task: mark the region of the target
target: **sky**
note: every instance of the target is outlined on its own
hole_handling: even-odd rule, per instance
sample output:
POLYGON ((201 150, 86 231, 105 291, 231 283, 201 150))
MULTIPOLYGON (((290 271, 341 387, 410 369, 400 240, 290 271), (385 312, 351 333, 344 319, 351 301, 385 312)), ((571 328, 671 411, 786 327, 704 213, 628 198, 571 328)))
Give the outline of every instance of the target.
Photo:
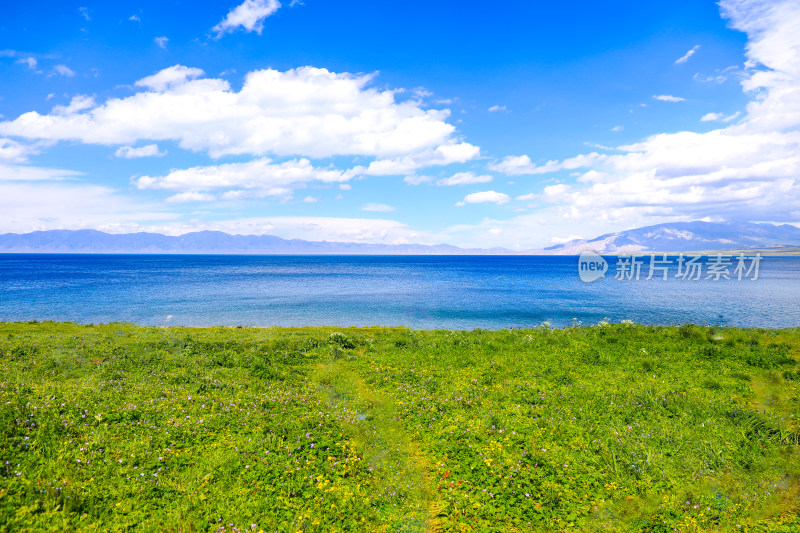
POLYGON ((4 2, 0 16, 0 233, 89 228, 115 233, 150 231, 174 235, 203 230, 318 240, 387 243, 447 243, 465 247, 505 247, 521 251, 658 223, 697 220, 800 223, 800 4, 794 0, 677 0, 668 2, 406 1, 402 2, 291 0, 112 2, 4 2))

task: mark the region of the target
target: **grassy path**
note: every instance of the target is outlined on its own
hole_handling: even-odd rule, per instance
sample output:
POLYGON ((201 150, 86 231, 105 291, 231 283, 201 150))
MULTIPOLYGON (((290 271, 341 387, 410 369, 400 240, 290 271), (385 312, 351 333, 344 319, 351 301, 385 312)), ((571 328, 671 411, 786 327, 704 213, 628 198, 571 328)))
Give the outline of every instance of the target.
POLYGON ((428 461, 420 454, 418 449, 409 439, 408 433, 400 422, 396 407, 391 400, 371 390, 357 374, 344 368, 343 364, 335 361, 319 365, 313 379, 326 403, 332 410, 355 410, 356 416, 352 424, 350 443, 367 464, 374 477, 375 502, 379 511, 380 518, 387 526, 388 531, 421 533, 433 530, 430 518, 432 501, 431 479, 427 474, 425 465, 428 461))

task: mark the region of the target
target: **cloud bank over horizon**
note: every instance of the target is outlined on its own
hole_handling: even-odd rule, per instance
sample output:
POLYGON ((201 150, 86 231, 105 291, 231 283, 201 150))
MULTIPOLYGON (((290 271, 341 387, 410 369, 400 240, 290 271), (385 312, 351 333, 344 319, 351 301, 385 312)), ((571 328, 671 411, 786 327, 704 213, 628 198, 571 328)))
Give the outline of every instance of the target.
MULTIPOLYGON (((200 229, 274 234, 286 238, 391 243, 448 243, 471 247, 536 248, 574 236, 589 238, 603 233, 671 221, 720 220, 800 224, 800 32, 800 5, 792 1, 721 0, 718 10, 731 29, 745 34, 744 64, 737 70, 745 103, 742 109, 720 107, 696 113, 698 97, 684 86, 646 92, 626 113, 693 113, 695 129, 664 130, 638 137, 620 124, 604 127, 609 135, 627 135, 622 143, 589 143, 595 150, 561 157, 543 157, 546 151, 505 152, 490 138, 524 112, 518 104, 479 106, 438 95, 420 86, 409 89, 381 81, 390 71, 364 73, 310 66, 249 68, 240 75, 210 74, 172 49, 187 45, 170 37, 162 52, 171 54, 171 64, 115 88, 71 93, 65 101, 50 92, 45 104, 0 117, 0 208, 5 213, 0 232, 89 228, 111 231, 155 231, 172 234, 200 229), (85 150, 104 163, 92 172, 70 153, 85 150)), ((216 36, 201 46, 222 46, 237 39, 265 39, 264 22, 282 7, 276 0, 248 0, 231 8, 211 30, 216 36)), ((42 80, 94 79, 90 70, 65 65, 60 58, 6 50, 0 56, 42 80)), ((686 70, 713 53, 707 45, 688 43, 664 58, 664 68, 699 86, 701 76, 686 70)), ((94 12, 83 24, 97 24, 103 13, 94 12)), ((500 92, 490 102, 507 100, 500 92)))

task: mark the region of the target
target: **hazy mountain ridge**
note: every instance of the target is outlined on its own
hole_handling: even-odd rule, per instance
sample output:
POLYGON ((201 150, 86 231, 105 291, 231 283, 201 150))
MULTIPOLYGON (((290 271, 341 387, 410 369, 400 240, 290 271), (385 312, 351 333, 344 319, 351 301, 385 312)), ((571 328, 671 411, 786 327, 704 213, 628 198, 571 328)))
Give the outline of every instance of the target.
POLYGON ((552 246, 526 252, 532 254, 555 255, 576 255, 586 250, 609 254, 643 252, 682 252, 716 250, 744 250, 751 249, 795 247, 800 246, 800 228, 788 224, 778 225, 754 223, 706 222, 704 221, 667 223, 605 234, 590 240, 578 239, 552 246))
POLYGON ((606 234, 588 240, 579 239, 544 248, 518 252, 503 248, 461 248, 452 245, 392 244, 291 240, 269 235, 234 235, 217 231, 203 231, 174 236, 143 232, 126 234, 110 234, 95 230, 51 230, 20 234, 11 233, 0 235, 0 253, 119 253, 142 254, 298 254, 409 255, 576 255, 586 250, 609 254, 641 252, 683 252, 717 250, 781 249, 800 246, 800 228, 787 224, 779 225, 752 223, 702 222, 703 221, 661 224, 606 234))
POLYGON ((143 254, 349 254, 448 255, 472 255, 513 254, 511 250, 502 248, 480 249, 466 249, 444 244, 434 245, 406 244, 378 244, 345 242, 309 241, 298 239, 289 240, 270 235, 234 235, 217 231, 200 231, 177 236, 170 236, 154 233, 110 234, 95 230, 50 230, 21 234, 0 234, 0 253, 120 253, 143 254))

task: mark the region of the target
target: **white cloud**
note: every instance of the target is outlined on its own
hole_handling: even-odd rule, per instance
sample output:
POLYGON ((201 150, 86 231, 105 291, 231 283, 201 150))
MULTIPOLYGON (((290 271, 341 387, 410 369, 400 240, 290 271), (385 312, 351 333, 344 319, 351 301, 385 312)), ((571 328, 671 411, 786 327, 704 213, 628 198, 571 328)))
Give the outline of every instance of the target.
POLYGON ((741 112, 738 111, 730 115, 726 116, 721 119, 724 122, 730 122, 734 120, 740 116, 741 112))
POLYGON ((134 181, 138 189, 155 189, 194 192, 224 191, 220 198, 224 200, 235 200, 251 197, 289 197, 293 189, 305 186, 307 182, 317 181, 325 183, 341 182, 350 179, 351 173, 331 169, 314 167, 307 159, 292 160, 277 164, 266 157, 243 163, 234 163, 174 170, 161 177, 142 176, 134 181))
POLYGON ((217 197, 212 194, 191 191, 176 194, 167 198, 165 201, 169 203, 199 202, 209 202, 216 201, 217 197))
POLYGON ((168 41, 169 41, 168 37, 162 36, 158 37, 154 37, 154 43, 161 48, 165 50, 167 49, 168 41))
POLYGON ((700 120, 703 122, 720 120, 724 115, 723 113, 715 113, 711 112, 702 116, 700 120))
POLYGON ((436 184, 439 186, 450 186, 470 184, 485 183, 492 181, 493 177, 490 175, 476 175, 471 172, 459 172, 450 177, 437 180, 436 184))
POLYGON ((89 12, 89 9, 86 7, 79 7, 78 9, 81 15, 86 21, 90 21, 91 19, 89 12))
POLYGON ((482 192, 477 192, 466 195, 464 199, 456 204, 458 206, 462 206, 466 204, 481 203, 489 203, 502 204, 507 203, 511 198, 506 194, 493 191, 484 191, 482 192))
MULTIPOLYGON (((27 161, 27 155, 38 153, 38 150, 33 146, 29 145, 25 145, 14 140, 6 138, 0 138, 0 161, 4 161, 18 163, 27 161)), ((2 171, 2 167, 0 167, 0 172, 2 171)))
POLYGON ((734 120, 739 117, 741 113, 738 111, 730 115, 726 116, 722 113, 708 113, 702 116, 700 120, 703 122, 714 121, 730 122, 734 120))
POLYGON ((128 19, 129 21, 140 22, 141 22, 141 20, 139 16, 135 14, 133 15, 131 15, 128 19))
POLYGON ((190 81, 204 75, 204 71, 197 68, 191 68, 179 65, 176 65, 171 67, 164 69, 153 75, 141 79, 135 82, 135 86, 148 88, 158 92, 166 91, 169 89, 173 89, 190 81))
POLYGON ((0 219, 0 232, 25 232, 49 229, 70 229, 93 228, 102 229, 110 222, 130 224, 139 224, 145 221, 175 220, 176 216, 150 204, 138 202, 110 188, 89 184, 79 179, 81 174, 75 171, 18 165, 0 165, 0 211, 4 214, 0 219))
POLYGON ((502 162, 490 164, 488 169, 508 175, 523 175, 542 174, 554 172, 562 170, 572 170, 587 166, 599 159, 606 157, 594 152, 578 156, 560 161, 551 160, 542 165, 538 166, 533 163, 527 155, 517 156, 507 156, 502 162))
POLYGON ((624 130, 624 126, 620 125, 616 125, 610 129, 610 131, 615 132, 619 132, 624 130))
POLYGON ((129 159, 147 157, 161 157, 167 154, 164 152, 160 152, 157 144, 151 144, 139 147, 121 146, 115 153, 115 157, 129 159))
POLYGON ((73 114, 90 108, 94 106, 95 102, 92 97, 85 95, 77 95, 71 99, 70 103, 66 106, 57 105, 53 107, 52 112, 55 115, 59 115, 61 116, 73 114))
POLYGON ((520 156, 507 156, 499 163, 492 163, 487 166, 490 170, 508 175, 520 175, 529 173, 535 167, 528 155, 522 155, 520 156))
POLYGON ((603 145, 597 143, 589 142, 584 142, 584 145, 588 146, 592 148, 597 148, 597 149, 609 151, 610 150, 614 150, 614 148, 609 146, 603 145))
POLYGON ((320 198, 309 195, 310 196, 306 196, 303 200, 304 203, 314 203, 318 202, 319 199, 320 198))
POLYGON ((212 28, 212 31, 216 32, 218 38, 222 36, 226 33, 231 33, 242 27, 247 32, 255 32, 260 35, 263 29, 263 23, 265 19, 275 13, 282 5, 276 0, 245 0, 244 2, 231 10, 221 22, 212 28))
POLYGON ((508 108, 504 105, 494 105, 489 108, 488 107, 488 112, 495 112, 506 111, 508 108))
POLYGON ((716 69, 713 75, 703 75, 699 73, 694 74, 693 79, 705 83, 715 83, 719 84, 723 83, 732 77, 736 77, 740 78, 743 77, 744 73, 737 64, 721 69, 716 69))
POLYGON ((150 89, 128 97, 111 99, 84 112, 65 115, 42 115, 34 111, 23 114, 15 120, 0 122, 0 135, 57 140, 76 140, 87 144, 132 145, 140 141, 177 141, 183 149, 206 151, 213 157, 235 154, 301 156, 318 158, 340 155, 360 155, 387 158, 369 165, 368 174, 406 173, 421 166, 442 165, 469 160, 479 155, 479 148, 454 138, 455 127, 444 121, 450 115, 448 110, 423 109, 413 101, 396 102, 393 91, 366 87, 374 75, 337 74, 324 69, 305 67, 284 72, 268 69, 248 73, 240 92, 233 91, 226 80, 200 77, 203 71, 176 65, 136 82, 138 86, 150 89))
POLYGON ((72 77, 76 74, 72 69, 62 64, 58 64, 53 69, 53 74, 66 77, 72 77))
POLYGON ((673 64, 682 64, 687 62, 699 49, 701 45, 696 45, 689 50, 681 57, 676 60, 673 64))
POLYGON ((571 186, 566 184, 557 184, 555 185, 546 186, 543 190, 542 196, 545 200, 550 201, 558 201, 564 199, 571 190, 571 186))
POLYGON ((685 99, 680 97, 669 95, 653 95, 653 98, 657 100, 668 102, 680 102, 685 101, 685 99))
POLYGON ((473 159, 479 155, 480 151, 478 147, 465 142, 455 144, 447 144, 412 155, 393 159, 381 159, 374 161, 366 168, 360 167, 355 170, 366 175, 399 175, 414 171, 421 168, 438 165, 448 165, 454 163, 463 163, 473 159))
MULTIPOLYGON (((573 184, 547 187, 540 198, 550 204, 534 213, 503 221, 488 219, 476 225, 454 227, 447 231, 455 241, 468 239, 470 235, 480 236, 490 228, 503 227, 503 245, 545 243, 548 239, 579 235, 590 238, 606 232, 677 220, 696 220, 708 217, 730 220, 764 220, 793 223, 800 219, 800 88, 800 5, 791 1, 775 2, 722 0, 722 10, 731 20, 731 26, 748 33, 747 57, 752 69, 741 85, 752 98, 743 117, 736 123, 704 133, 686 131, 654 135, 637 143, 619 147, 616 154, 587 154, 536 166, 525 156, 512 156, 493 166, 509 174, 544 173, 568 169, 584 169, 573 184)), ((706 119, 733 122, 739 115, 713 114, 706 119)), ((495 245, 499 240, 469 241, 470 245, 495 245)))
POLYGON ((433 178, 429 176, 419 175, 411 175, 404 177, 404 182, 409 185, 415 186, 419 185, 433 181, 433 178))
POLYGON ((376 203, 369 203, 362 206, 362 210, 366 211, 379 212, 390 212, 395 210, 394 207, 386 204, 376 203))
POLYGON ((23 64, 27 65, 30 70, 32 70, 36 69, 38 62, 36 58, 31 56, 27 57, 21 58, 15 62, 19 64, 23 64))
POLYGON ((443 242, 443 236, 412 229, 406 224, 394 220, 365 218, 309 217, 298 217, 264 217, 236 219, 197 225, 191 224, 170 224, 162 226, 153 226, 148 230, 174 234, 178 234, 201 229, 223 231, 233 234, 251 234, 255 235, 268 234, 288 239, 293 238, 316 241, 376 243, 396 244, 408 242, 431 243, 443 242))
POLYGON ((415 96, 419 99, 423 99, 431 97, 434 93, 427 89, 423 87, 417 87, 412 90, 412 91, 415 96))
MULTIPOLYGON (((0 163, 0 182, 27 182, 50 181, 62 181, 76 178, 82 175, 80 172, 68 170, 24 165, 10 164, 6 164, 0 163)), ((15 162, 14 156, 7 159, 11 162, 15 162)))
POLYGON ((535 200, 541 197, 541 195, 534 193, 528 193, 530 194, 521 195, 516 197, 515 199, 521 201, 528 201, 535 200))
POLYGON ((351 185, 344 183, 342 184, 340 184, 338 188, 341 190, 351 190, 351 185))

